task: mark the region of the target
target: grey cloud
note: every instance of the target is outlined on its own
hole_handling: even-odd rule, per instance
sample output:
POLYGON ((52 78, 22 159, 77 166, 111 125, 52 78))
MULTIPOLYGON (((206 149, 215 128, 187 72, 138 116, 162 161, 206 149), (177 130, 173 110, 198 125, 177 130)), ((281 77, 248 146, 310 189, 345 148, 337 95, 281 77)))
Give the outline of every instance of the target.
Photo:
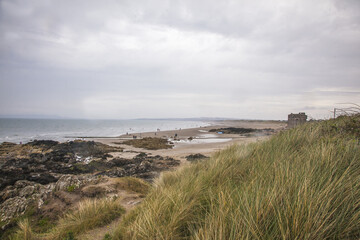
POLYGON ((263 118, 276 118, 302 106, 322 110, 339 100, 359 101, 358 96, 346 89, 360 89, 360 49, 358 45, 360 38, 359 26, 360 12, 359 1, 340 1, 336 0, 318 1, 197 1, 84 1, 39 1, 1 0, 0 8, 0 113, 23 113, 25 108, 37 114, 58 109, 61 115, 94 117, 97 109, 102 109, 104 115, 115 118, 120 116, 119 111, 131 111, 121 101, 128 98, 130 103, 137 107, 139 117, 159 117, 144 115, 152 113, 144 110, 140 102, 152 105, 158 104, 156 113, 165 117, 169 115, 170 107, 165 104, 169 95, 186 96, 195 101, 181 101, 181 97, 171 99, 170 105, 183 106, 175 116, 218 114, 230 117, 243 117, 244 112, 248 111, 247 117, 262 117, 254 109, 259 108, 259 113, 264 105, 275 109, 263 118), (312 90, 331 87, 339 90, 331 93, 317 94, 312 90), (106 111, 109 102, 120 107, 106 111), (91 106, 97 99, 100 103, 91 111, 91 106))

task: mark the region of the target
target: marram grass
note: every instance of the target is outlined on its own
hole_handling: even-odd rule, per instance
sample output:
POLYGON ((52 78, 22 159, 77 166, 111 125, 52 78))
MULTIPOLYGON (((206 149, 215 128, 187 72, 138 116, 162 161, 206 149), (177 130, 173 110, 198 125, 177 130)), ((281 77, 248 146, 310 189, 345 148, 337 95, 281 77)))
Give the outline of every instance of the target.
MULTIPOLYGON (((88 199, 84 200, 77 205, 77 208, 72 211, 67 212, 65 215, 60 217, 53 228, 49 229, 45 232, 40 233, 33 230, 31 222, 26 218, 18 222, 18 227, 15 233, 8 237, 12 240, 33 240, 70 239, 75 238, 82 233, 97 227, 100 227, 122 216, 125 211, 120 202, 121 199, 113 199, 103 198, 101 199, 88 199)), ((123 177, 121 178, 111 178, 111 181, 115 184, 116 188, 144 195, 146 194, 151 186, 145 181, 141 179, 132 177, 123 177)))
POLYGON ((16 240, 53 240, 76 239, 76 235, 87 231, 96 227, 102 226, 121 216, 125 211, 118 200, 104 199, 88 199, 79 203, 78 207, 75 211, 67 213, 64 217, 60 218, 55 227, 45 234, 40 234, 33 232, 27 218, 19 223, 19 228, 15 235, 14 235, 9 239, 16 240))
POLYGON ((197 163, 177 171, 164 174, 155 184, 142 204, 127 215, 113 236, 113 239, 191 239, 195 240, 222 239, 353 239, 360 239, 360 148, 359 141, 360 115, 349 117, 343 117, 333 120, 307 124, 291 130, 283 132, 273 137, 269 141, 243 146, 233 146, 214 155, 209 161, 197 163))
POLYGON ((55 228, 52 230, 47 238, 52 239, 64 239, 70 233, 76 235, 99 226, 102 226, 110 222, 121 215, 125 211, 118 201, 109 199, 90 199, 84 201, 80 203, 76 211, 68 213, 62 218, 59 221, 55 228))

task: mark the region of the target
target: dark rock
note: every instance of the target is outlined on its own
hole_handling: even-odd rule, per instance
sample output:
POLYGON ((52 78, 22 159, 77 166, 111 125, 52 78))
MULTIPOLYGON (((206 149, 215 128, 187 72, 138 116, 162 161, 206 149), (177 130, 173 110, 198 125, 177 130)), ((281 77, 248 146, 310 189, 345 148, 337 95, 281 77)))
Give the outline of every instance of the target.
POLYGON ((148 156, 147 155, 147 154, 143 152, 139 154, 134 157, 136 159, 142 159, 148 156))
POLYGON ((193 154, 186 156, 186 160, 189 161, 196 161, 201 160, 209 158, 208 157, 202 154, 198 154, 200 153, 196 154, 193 154))
POLYGON ((129 176, 127 171, 125 169, 118 167, 114 167, 116 168, 113 168, 109 170, 97 173, 96 176, 101 176, 116 177, 120 177, 129 176))
POLYGON ((47 149, 53 148, 52 147, 59 144, 59 142, 51 140, 35 140, 33 141, 28 143, 25 145, 33 146, 37 146, 47 149))
POLYGON ((213 129, 209 130, 209 132, 221 132, 225 134, 241 134, 258 133, 269 134, 275 132, 275 130, 270 128, 261 129, 245 128, 227 127, 229 128, 225 128, 213 129))
POLYGON ((113 166, 121 167, 125 165, 131 164, 134 161, 130 159, 120 158, 115 158, 111 160, 110 159, 109 164, 111 164, 113 166))
POLYGON ((47 159, 43 154, 39 153, 31 153, 29 156, 31 160, 32 160, 36 162, 45 162, 47 159))
POLYGON ((243 134, 250 133, 258 131, 257 129, 247 128, 243 128, 227 127, 229 128, 225 128, 213 129, 209 130, 209 132, 221 132, 225 134, 243 134))
POLYGON ((52 182, 56 182, 58 179, 48 173, 31 173, 33 174, 29 174, 26 178, 26 180, 36 182, 44 185, 52 182))

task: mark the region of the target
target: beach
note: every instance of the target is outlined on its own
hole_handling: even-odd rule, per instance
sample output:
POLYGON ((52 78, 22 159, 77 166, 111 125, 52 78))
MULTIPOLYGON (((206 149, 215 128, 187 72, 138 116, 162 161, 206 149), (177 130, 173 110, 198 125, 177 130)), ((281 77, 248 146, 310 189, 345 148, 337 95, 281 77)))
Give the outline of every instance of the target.
MULTIPOLYGON (((279 121, 260 121, 226 120, 224 121, 217 121, 191 128, 181 128, 173 123, 174 130, 134 132, 112 137, 81 137, 73 140, 59 141, 41 139, 22 143, 4 142, 0 144, 0 164, 1 168, 0 193, 3 197, 0 202, 1 213, 0 218, 4 225, 3 230, 13 227, 12 222, 19 216, 24 214, 27 208, 34 206, 39 210, 37 217, 46 217, 55 221, 61 213, 75 208, 78 203, 88 198, 96 198, 100 196, 108 198, 120 198, 122 206, 129 210, 145 198, 144 191, 136 192, 135 186, 147 186, 160 176, 161 172, 174 170, 183 166, 188 166, 195 161, 206 161, 214 153, 235 144, 246 144, 265 140, 286 128, 286 123, 279 121)), ((190 124, 179 122, 185 126, 190 124)))
POLYGON ((121 152, 112 153, 113 157, 131 158, 142 152, 143 152, 149 155, 159 155, 165 157, 171 157, 181 161, 181 164, 187 163, 186 157, 192 154, 202 154, 209 157, 215 152, 225 148, 234 144, 246 144, 261 141, 267 139, 272 135, 286 128, 286 122, 280 121, 238 120, 223 120, 219 121, 213 121, 210 126, 184 129, 179 129, 164 131, 147 132, 127 134, 112 138, 92 138, 91 140, 112 146, 119 146, 125 149, 121 152), (136 139, 141 139, 149 137, 154 138, 161 138, 169 140, 173 144, 173 148, 167 149, 150 150, 142 148, 137 148, 130 145, 122 144, 125 141, 133 139, 136 137, 136 139), (252 134, 236 134, 232 133, 228 134, 219 132, 209 132, 213 129, 221 129, 223 128, 236 128, 255 129, 260 130, 264 129, 271 130, 264 132, 260 131, 252 134))

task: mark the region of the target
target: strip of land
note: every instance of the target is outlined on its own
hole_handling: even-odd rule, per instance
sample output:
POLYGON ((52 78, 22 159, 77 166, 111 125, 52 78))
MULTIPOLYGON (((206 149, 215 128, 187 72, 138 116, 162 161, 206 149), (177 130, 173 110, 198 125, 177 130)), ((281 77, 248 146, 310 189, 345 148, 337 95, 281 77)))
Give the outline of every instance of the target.
POLYGON ((280 131, 286 128, 286 122, 280 121, 260 121, 238 120, 225 120, 223 121, 215 121, 209 126, 196 128, 180 129, 165 131, 147 132, 143 133, 127 134, 114 138, 95 138, 92 140, 113 146, 119 146, 123 148, 122 152, 113 153, 111 154, 117 157, 130 158, 135 156, 140 152, 144 152, 150 155, 159 155, 165 157, 171 157, 181 161, 182 164, 186 162, 186 156, 199 153, 208 156, 215 152, 234 144, 245 144, 260 141, 266 139, 271 135, 280 131), (161 138, 166 139, 173 143, 173 147, 164 149, 152 150, 134 147, 134 146, 123 144, 126 140, 149 138, 161 138), (210 132, 214 129, 227 129, 225 128, 250 129, 257 130, 250 133, 241 134, 235 133, 224 133, 221 131, 210 132))

